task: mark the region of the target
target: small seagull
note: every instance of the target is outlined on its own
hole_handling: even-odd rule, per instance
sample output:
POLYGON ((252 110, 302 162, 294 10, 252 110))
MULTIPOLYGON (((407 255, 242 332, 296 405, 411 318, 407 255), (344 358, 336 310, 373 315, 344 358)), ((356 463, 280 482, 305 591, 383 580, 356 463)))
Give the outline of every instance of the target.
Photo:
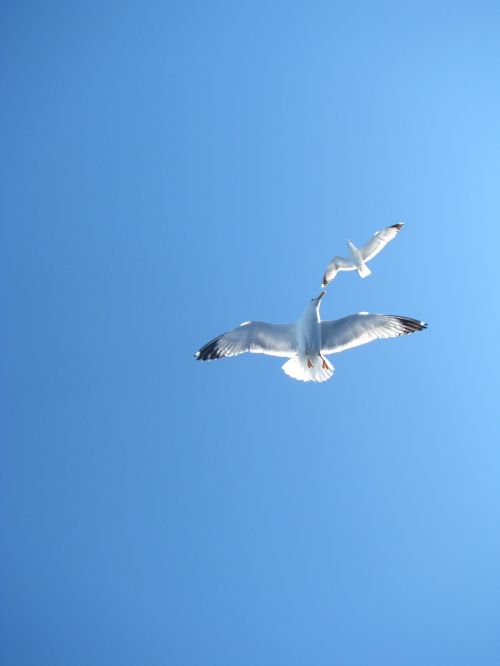
POLYGON ((403 223, 398 223, 376 232, 366 245, 358 249, 351 241, 347 241, 350 254, 349 258, 335 256, 328 265, 323 278, 322 287, 326 287, 335 277, 338 271, 348 271, 357 270, 361 278, 365 278, 371 274, 371 270, 367 267, 366 263, 379 253, 387 244, 390 241, 395 238, 403 226, 403 223))
POLYGON ((321 321, 319 313, 321 301, 326 292, 322 291, 317 297, 312 299, 297 322, 290 324, 274 324, 257 321, 243 323, 238 327, 217 337, 203 346, 195 355, 196 360, 205 361, 234 356, 247 352, 290 358, 281 368, 288 376, 301 381, 323 382, 331 378, 335 369, 326 356, 370 342, 376 339, 395 337, 426 329, 427 323, 407 317, 364 313, 353 314, 337 320, 321 321))

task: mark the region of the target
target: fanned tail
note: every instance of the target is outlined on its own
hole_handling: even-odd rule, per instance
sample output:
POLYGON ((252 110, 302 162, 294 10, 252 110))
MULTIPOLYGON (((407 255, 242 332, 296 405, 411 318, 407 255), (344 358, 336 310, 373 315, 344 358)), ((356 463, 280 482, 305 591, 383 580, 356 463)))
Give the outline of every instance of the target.
POLYGON ((319 382, 324 382, 331 378, 334 372, 334 368, 328 359, 322 356, 317 356, 311 359, 306 356, 301 356, 297 355, 289 359, 282 367, 283 371, 289 376, 297 380, 306 382, 310 381, 319 382))

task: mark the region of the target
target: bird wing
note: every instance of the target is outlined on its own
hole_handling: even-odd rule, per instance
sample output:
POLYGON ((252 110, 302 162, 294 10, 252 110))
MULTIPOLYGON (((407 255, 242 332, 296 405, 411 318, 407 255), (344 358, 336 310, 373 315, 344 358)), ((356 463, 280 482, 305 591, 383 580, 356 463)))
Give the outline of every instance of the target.
POLYGON ((359 250, 362 257, 365 262, 369 261, 381 251, 391 240, 395 238, 403 226, 403 223, 398 223, 376 232, 372 238, 363 246, 359 250))
POLYGON ((330 262, 327 267, 323 277, 322 286, 324 287, 332 281, 335 277, 338 271, 351 271, 356 269, 356 267, 352 262, 352 261, 346 258, 338 256, 335 256, 330 262))
POLYGON ((358 313, 337 320, 321 322, 321 349, 324 354, 338 353, 347 349, 362 345, 377 339, 396 337, 422 330, 427 327, 426 323, 408 317, 376 314, 358 313))
POLYGON ((275 324, 256 321, 245 323, 236 328, 217 337, 203 346, 195 355, 196 360, 204 361, 233 356, 246 352, 257 353, 283 357, 291 357, 297 353, 296 330, 295 324, 275 324))

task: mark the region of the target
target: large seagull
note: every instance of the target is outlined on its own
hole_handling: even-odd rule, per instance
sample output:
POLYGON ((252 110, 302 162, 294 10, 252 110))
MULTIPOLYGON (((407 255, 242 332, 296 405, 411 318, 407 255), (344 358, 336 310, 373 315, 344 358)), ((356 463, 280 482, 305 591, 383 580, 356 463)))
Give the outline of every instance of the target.
POLYGON ((281 367, 288 376, 301 381, 323 382, 331 378, 335 368, 325 356, 336 353, 379 339, 395 337, 423 330, 428 324, 418 320, 402 316, 371 314, 363 312, 332 321, 321 321, 319 312, 321 301, 326 292, 322 291, 317 297, 312 299, 297 322, 290 324, 273 324, 259 321, 247 322, 217 337, 203 346, 195 355, 196 360, 205 361, 234 356, 247 352, 284 357, 290 359, 281 367))
POLYGON ((325 287, 333 280, 339 271, 350 271, 357 270, 359 275, 363 278, 370 275, 371 271, 366 264, 382 250, 391 240, 395 238, 403 226, 403 223, 398 223, 376 232, 368 242, 364 246, 357 248, 351 241, 347 241, 350 256, 348 258, 335 255, 328 265, 323 277, 322 286, 325 287))

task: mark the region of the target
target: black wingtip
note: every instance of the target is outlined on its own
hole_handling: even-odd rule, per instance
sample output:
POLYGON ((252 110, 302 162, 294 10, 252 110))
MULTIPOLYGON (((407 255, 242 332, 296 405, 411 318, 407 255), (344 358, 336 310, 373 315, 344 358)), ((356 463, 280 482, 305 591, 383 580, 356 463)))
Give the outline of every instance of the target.
POLYGON ((429 326, 426 322, 407 317, 397 316, 396 318, 403 327, 403 334, 407 334, 412 333, 426 329, 429 326))
POLYGON ((218 342, 222 336, 218 336, 218 337, 209 342, 202 347, 194 356, 195 359, 201 361, 215 360, 216 359, 221 358, 221 351, 218 346, 218 342))
POLYGON ((402 222, 394 224, 389 228, 392 228, 397 229, 399 232, 404 225, 404 223, 402 222))

